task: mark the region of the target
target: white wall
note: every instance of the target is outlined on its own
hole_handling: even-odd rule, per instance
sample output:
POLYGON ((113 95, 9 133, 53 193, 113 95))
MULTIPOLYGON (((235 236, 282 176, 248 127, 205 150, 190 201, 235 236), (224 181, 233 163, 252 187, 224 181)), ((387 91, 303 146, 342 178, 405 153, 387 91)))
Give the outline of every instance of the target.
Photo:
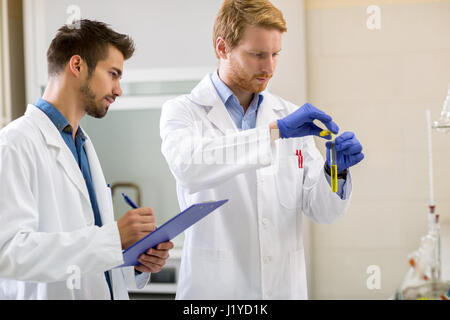
POLYGON ((47 74, 46 51, 58 28, 65 24, 76 12, 70 10, 73 5, 79 9, 82 18, 95 19, 109 24, 118 32, 131 35, 136 44, 136 52, 132 59, 126 62, 124 68, 125 74, 129 70, 175 67, 200 67, 215 65, 216 61, 212 45, 212 28, 215 16, 221 4, 221 0, 197 0, 193 1, 175 0, 131 0, 126 2, 122 0, 23 0, 25 5, 25 13, 27 25, 27 67, 34 69, 27 71, 28 79, 28 101, 34 101, 41 93, 35 89, 47 82, 47 74))
MULTIPOLYGON (((365 24, 369 16, 365 11, 372 1, 336 0, 310 0, 306 2, 308 63, 308 96, 311 102, 333 116, 343 131, 354 131, 364 147, 365 160, 351 170, 354 186, 351 206, 346 216, 334 225, 314 225, 313 232, 314 269, 313 282, 313 297, 320 299, 384 299, 393 295, 408 268, 407 255, 417 249, 421 236, 426 234, 426 217, 428 198, 428 169, 425 109, 430 108, 434 120, 438 118, 450 79, 450 1, 432 1, 406 0, 374 1, 381 7, 381 30, 369 30, 365 24), (367 269, 371 264, 381 267, 381 290, 370 290, 366 287, 367 269)), ((444 222, 450 222, 450 198, 449 135, 433 132, 436 206, 444 222)))

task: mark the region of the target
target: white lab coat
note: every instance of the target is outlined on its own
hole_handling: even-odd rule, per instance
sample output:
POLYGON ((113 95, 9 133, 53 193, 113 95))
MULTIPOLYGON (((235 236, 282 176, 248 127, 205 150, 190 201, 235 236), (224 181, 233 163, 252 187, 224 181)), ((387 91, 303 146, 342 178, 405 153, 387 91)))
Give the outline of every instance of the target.
POLYGON ((136 281, 133 267, 111 269, 123 263, 120 235, 114 218, 111 195, 91 140, 87 137, 85 147, 103 225, 97 228, 94 223, 94 216, 84 178, 75 159, 56 128, 46 114, 33 105, 28 105, 25 115, 10 124, 0 132, 0 299, 110 299, 110 294, 104 274, 104 270, 109 270, 115 299, 128 299, 127 285, 132 288, 145 286, 150 274, 145 274, 136 281))
POLYGON ((285 116, 295 110, 296 106, 266 91, 257 115, 256 128, 239 132, 207 75, 190 93, 166 102, 162 108, 161 124, 162 151, 176 180, 178 198, 181 209, 201 201, 229 199, 228 203, 186 230, 177 290, 177 299, 307 299, 307 289, 304 250, 302 235, 302 212, 318 223, 331 223, 343 215, 348 205, 351 192, 351 178, 349 174, 344 187, 344 201, 332 191, 323 171, 324 161, 311 136, 302 138, 270 140, 269 123, 285 116), (248 151, 229 155, 234 161, 220 160, 219 155, 224 154, 223 160, 232 148, 248 151), (304 158, 303 168, 299 168, 296 149, 301 149, 304 158), (218 160, 214 161, 207 157, 214 152, 218 160), (190 143, 185 138, 189 136, 194 143, 190 143))

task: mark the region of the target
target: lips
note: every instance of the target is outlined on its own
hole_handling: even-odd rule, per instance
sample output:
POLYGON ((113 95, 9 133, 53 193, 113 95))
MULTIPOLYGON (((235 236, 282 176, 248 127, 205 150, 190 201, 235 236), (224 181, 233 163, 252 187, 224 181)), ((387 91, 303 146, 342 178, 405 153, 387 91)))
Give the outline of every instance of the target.
POLYGON ((105 100, 110 104, 111 104, 116 100, 113 98, 109 97, 105 97, 105 100))
POLYGON ((258 74, 254 76, 255 79, 261 82, 266 82, 271 79, 272 75, 273 74, 258 74))

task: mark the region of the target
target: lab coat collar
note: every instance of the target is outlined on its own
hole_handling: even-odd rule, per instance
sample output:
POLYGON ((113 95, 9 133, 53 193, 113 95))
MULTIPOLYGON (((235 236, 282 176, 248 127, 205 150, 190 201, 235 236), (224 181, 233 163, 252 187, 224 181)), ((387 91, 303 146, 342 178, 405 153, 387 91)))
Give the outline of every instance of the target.
POLYGON ((192 91, 190 97, 192 101, 196 103, 205 107, 207 112, 207 118, 215 125, 225 134, 231 130, 238 133, 238 129, 235 124, 218 94, 210 78, 208 73, 202 80, 192 91))
MULTIPOLYGON (((231 130, 238 132, 238 130, 235 124, 218 94, 210 78, 208 73, 192 91, 189 97, 194 103, 201 105, 207 108, 207 118, 225 134, 231 130)), ((266 90, 261 93, 264 98, 258 110, 256 126, 265 125, 271 120, 278 118, 274 111, 285 109, 276 99, 273 99, 271 94, 266 90)))
MULTIPOLYGON (((90 204, 90 199, 86 184, 78 165, 70 150, 65 143, 56 127, 43 111, 31 104, 29 104, 25 113, 25 115, 33 119, 42 133, 47 145, 56 149, 57 149, 57 153, 56 160, 59 162, 69 178, 75 185, 79 191, 90 204)), ((88 138, 85 143, 90 142, 88 138)))

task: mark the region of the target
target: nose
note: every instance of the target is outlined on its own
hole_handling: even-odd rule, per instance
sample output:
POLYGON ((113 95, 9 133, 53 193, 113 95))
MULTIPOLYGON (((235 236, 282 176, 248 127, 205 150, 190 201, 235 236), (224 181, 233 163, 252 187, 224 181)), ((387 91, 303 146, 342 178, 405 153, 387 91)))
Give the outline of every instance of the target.
POLYGON ((273 74, 276 64, 275 57, 270 56, 265 59, 264 60, 262 68, 263 71, 268 74, 273 74))
POLYGON ((120 82, 117 82, 117 84, 114 88, 113 91, 113 95, 116 97, 120 97, 122 94, 123 93, 120 85, 120 82))

